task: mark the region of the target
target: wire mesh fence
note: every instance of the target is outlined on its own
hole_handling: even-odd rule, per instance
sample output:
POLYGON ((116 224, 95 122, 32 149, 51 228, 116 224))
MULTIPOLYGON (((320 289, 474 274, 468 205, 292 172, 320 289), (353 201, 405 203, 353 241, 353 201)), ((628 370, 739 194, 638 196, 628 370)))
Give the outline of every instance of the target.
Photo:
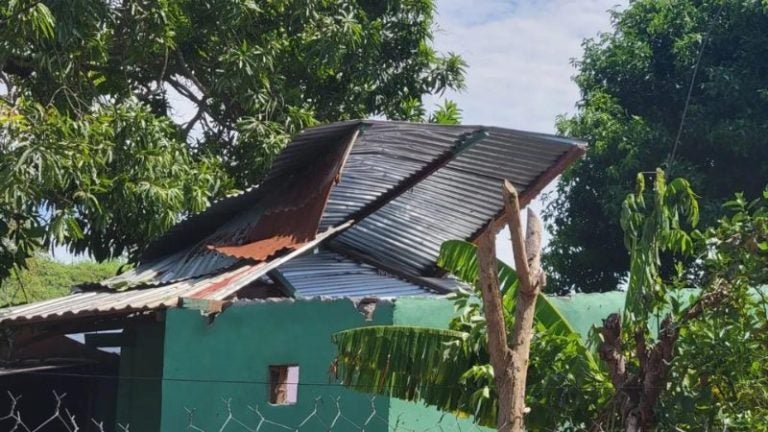
POLYGON ((115 430, 120 431, 130 431, 129 427, 120 425, 112 428, 102 422, 95 419, 81 419, 66 407, 65 400, 66 394, 60 394, 52 392, 55 402, 53 410, 48 415, 37 412, 24 414, 18 406, 22 396, 8 393, 9 403, 8 412, 0 418, 0 430, 12 432, 20 431, 29 432, 64 431, 74 432, 83 430, 87 427, 91 430, 103 432, 115 430))
MULTIPOLYGON (((430 424, 412 425, 402 415, 393 417, 387 410, 382 411, 375 396, 369 397, 367 407, 363 412, 358 404, 348 407, 341 396, 329 396, 315 397, 311 409, 301 412, 294 412, 287 421, 283 415, 279 420, 268 413, 268 408, 248 405, 244 412, 236 412, 231 399, 217 401, 221 408, 216 416, 202 415, 194 408, 184 408, 184 421, 179 424, 163 427, 163 430, 203 432, 233 432, 237 431, 260 432, 281 432, 285 431, 304 432, 320 431, 331 432, 443 432, 484 431, 488 430, 461 420, 450 414, 442 414, 430 424)), ((0 431, 19 432, 51 432, 55 431, 78 432, 153 432, 131 428, 131 425, 91 418, 83 418, 68 408, 67 395, 52 392, 53 406, 39 407, 27 413, 28 407, 20 408, 21 395, 15 395, 9 392, 7 398, 7 412, 0 412, 0 431)))

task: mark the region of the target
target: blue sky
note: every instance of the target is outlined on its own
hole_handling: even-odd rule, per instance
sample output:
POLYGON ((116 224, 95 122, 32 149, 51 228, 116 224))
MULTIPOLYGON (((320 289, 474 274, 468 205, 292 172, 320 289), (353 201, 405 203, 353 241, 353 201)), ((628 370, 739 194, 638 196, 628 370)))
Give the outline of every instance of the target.
MULTIPOLYGON (((463 113, 463 123, 490 125, 540 132, 554 133, 557 115, 573 113, 579 97, 578 89, 571 79, 575 72, 570 60, 581 58, 583 39, 610 30, 610 9, 623 7, 627 1, 609 0, 535 0, 521 1, 481 0, 477 1, 439 0, 437 22, 439 28, 435 36, 435 44, 438 50, 455 52, 463 56, 469 65, 466 76, 466 89, 460 93, 449 93, 444 96, 457 102, 463 113)), ((497 253, 503 261, 512 262, 512 255, 508 232, 504 231, 497 237, 497 253)), ((541 213, 541 201, 537 200, 530 206, 541 213)), ((430 100, 431 105, 440 100, 430 100)), ((545 234, 544 244, 549 240, 545 234)))
MULTIPOLYGON (((437 9, 435 43, 437 49, 444 52, 451 51, 462 55, 469 65, 466 76, 466 89, 460 93, 449 92, 444 96, 457 102, 463 111, 463 122, 467 124, 481 124, 553 133, 556 115, 572 113, 579 96, 578 90, 571 78, 575 72, 570 60, 581 57, 583 39, 610 29, 609 9, 623 6, 627 1, 609 0, 532 0, 522 1, 480 0, 476 1, 438 0, 437 9)), ((499 257, 511 263, 511 250, 506 232, 502 232, 497 241, 499 257)), ((183 121, 193 115, 195 111, 180 97, 176 105, 178 120, 183 121)), ((69 262, 74 257, 57 247, 56 257, 69 262)), ((432 106, 440 102, 440 98, 428 98, 427 103, 432 106)), ((531 205, 536 211, 541 211, 540 200, 531 205)))
POLYGON ((578 90, 571 78, 575 72, 570 59, 580 58, 583 38, 595 36, 598 32, 610 30, 610 17, 607 11, 622 4, 616 0, 545 0, 511 1, 487 0, 474 1, 442 0, 438 3, 436 46, 440 51, 451 51, 462 55, 468 63, 466 90, 459 94, 448 94, 449 98, 456 100, 464 111, 464 122, 470 124, 488 124, 542 132, 554 132, 554 118, 559 114, 571 112, 578 97, 578 90))

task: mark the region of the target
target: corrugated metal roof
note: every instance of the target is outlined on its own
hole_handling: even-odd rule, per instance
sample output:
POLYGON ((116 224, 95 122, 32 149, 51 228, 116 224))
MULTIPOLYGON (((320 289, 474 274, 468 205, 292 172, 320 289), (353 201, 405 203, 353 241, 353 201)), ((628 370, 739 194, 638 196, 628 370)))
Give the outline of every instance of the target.
POLYGON ((338 244, 356 249, 416 275, 430 275, 441 243, 446 239, 471 237, 501 210, 500 186, 502 179, 509 178, 523 192, 565 153, 575 145, 575 141, 555 136, 480 126, 448 126, 399 122, 351 121, 306 130, 295 138, 279 156, 261 187, 215 204, 207 211, 180 224, 149 248, 148 257, 186 245, 186 251, 165 254, 144 262, 135 271, 106 282, 106 286, 154 285, 212 273, 236 264, 237 259, 208 250, 211 245, 253 228, 279 198, 289 179, 298 172, 315 168, 320 157, 346 145, 358 128, 362 128, 343 167, 340 182, 333 187, 319 225, 320 232, 345 222, 386 195, 401 188, 404 192, 365 218, 336 240, 338 244), (486 131, 489 135, 421 181, 412 180, 440 158, 451 154, 463 140, 480 131, 486 131))
POLYGON ((397 122, 351 121, 303 131, 280 155, 261 187, 222 200, 203 213, 181 223, 149 248, 140 267, 102 282, 101 286, 114 289, 80 293, 60 299, 0 311, 0 323, 116 312, 122 313, 175 306, 180 296, 219 300, 223 299, 279 266, 289 281, 295 280, 298 295, 393 296, 425 293, 412 277, 431 275, 440 244, 450 238, 471 238, 498 215, 502 207, 500 189, 502 179, 510 178, 522 194, 530 198, 567 165, 578 142, 561 137, 480 126, 446 126, 397 122), (249 259, 238 259, 209 249, 246 232, 276 205, 286 205, 283 193, 297 171, 312 169, 319 156, 355 141, 341 172, 341 180, 332 189, 315 238, 287 254, 258 263, 249 259), (385 274, 376 269, 328 252, 313 256, 295 258, 334 237, 334 250, 354 256, 357 251, 367 262, 394 271, 411 283, 385 274))
POLYGON ((409 123, 386 123, 372 122, 367 125, 356 141, 343 170, 341 180, 333 189, 320 225, 321 229, 329 227, 346 220, 353 214, 374 201, 388 191, 396 187, 440 156, 453 148, 461 138, 482 128, 413 124, 409 123))
POLYGON ((34 321, 67 319, 83 316, 110 314, 119 314, 123 315, 135 312, 163 309, 177 306, 180 297, 187 297, 212 300, 224 300, 242 288, 257 280, 272 270, 298 256, 312 250, 326 238, 335 232, 330 229, 312 241, 285 255, 267 262, 253 263, 242 261, 227 270, 221 270, 215 274, 171 282, 164 285, 136 288, 120 291, 112 289, 91 289, 55 299, 3 309, 0 309, 0 325, 34 321))
POLYGON ((90 316, 110 314, 125 315, 136 312, 156 310, 177 306, 181 297, 200 298, 214 300, 222 300, 241 288, 262 277, 270 269, 263 263, 253 265, 241 265, 226 271, 205 277, 189 279, 158 287, 138 288, 122 291, 116 291, 105 289, 79 292, 63 297, 36 303, 4 309, 0 311, 0 324, 12 324, 16 322, 25 322, 61 320, 83 316, 90 316))
MULTIPOLYGON (((359 250, 379 260, 399 267, 415 275, 427 275, 434 272, 434 264, 441 244, 448 239, 466 239, 472 236, 502 209, 501 186, 504 179, 510 179, 522 194, 545 172, 577 143, 561 137, 493 128, 484 128, 488 135, 443 167, 357 224, 335 239, 336 243, 359 250)), ((424 135, 417 133, 424 125, 394 123, 382 125, 375 124, 358 139, 341 182, 332 192, 323 222, 330 225, 344 219, 371 200, 376 194, 407 177, 424 158, 424 135), (411 145, 386 145, 386 140, 401 140, 411 145)), ((479 127, 443 127, 439 133, 428 135, 435 150, 446 151, 466 134, 478 131, 479 127)))
POLYGON ((359 263, 332 252, 325 251, 315 254, 309 248, 296 253, 297 257, 276 262, 238 265, 228 270, 212 275, 178 281, 161 286, 117 291, 105 289, 85 291, 54 299, 0 310, 0 325, 69 319, 78 317, 111 314, 120 315, 176 307, 181 297, 215 300, 224 300, 240 289, 261 278, 271 270, 277 268, 296 290, 296 295, 302 297, 376 297, 383 298, 420 295, 435 295, 433 291, 383 273, 371 266, 359 263))
POLYGON ((296 295, 302 297, 373 297, 382 298, 408 296, 435 295, 436 293, 416 284, 405 281, 384 273, 372 266, 356 262, 337 253, 326 251, 321 251, 317 253, 310 253, 291 260, 280 266, 278 270, 296 290, 296 295))

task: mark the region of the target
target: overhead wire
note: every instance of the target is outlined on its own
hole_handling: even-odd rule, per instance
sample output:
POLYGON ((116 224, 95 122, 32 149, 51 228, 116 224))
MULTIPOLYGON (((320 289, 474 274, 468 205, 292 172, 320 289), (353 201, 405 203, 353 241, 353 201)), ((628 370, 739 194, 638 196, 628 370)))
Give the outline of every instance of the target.
POLYGON ((697 55, 687 93, 680 121, 672 149, 667 160, 667 171, 669 172, 675 160, 676 153, 679 146, 688 112, 693 91, 703 55, 703 54, 708 43, 717 20, 721 14, 725 6, 726 0, 722 0, 720 5, 717 11, 710 20, 697 55))

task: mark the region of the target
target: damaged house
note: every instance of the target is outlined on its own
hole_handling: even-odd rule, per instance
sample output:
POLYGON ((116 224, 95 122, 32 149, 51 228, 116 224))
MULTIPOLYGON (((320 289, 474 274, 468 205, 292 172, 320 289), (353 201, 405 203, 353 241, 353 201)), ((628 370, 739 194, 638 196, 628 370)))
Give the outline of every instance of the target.
POLYGON ((58 377, 76 376, 67 386, 87 386, 94 403, 82 408, 82 416, 98 418, 108 424, 129 424, 131 431, 182 430, 192 422, 203 430, 219 430, 230 411, 239 418, 294 425, 315 409, 332 419, 341 403, 345 419, 373 430, 388 430, 388 423, 433 426, 441 414, 428 407, 357 393, 338 385, 332 377, 335 351, 329 336, 341 330, 365 325, 408 324, 445 327, 453 314, 452 302, 444 298, 456 285, 434 265, 441 243, 450 239, 475 240, 484 230, 500 230, 502 205, 500 186, 505 177, 515 183, 524 206, 584 151, 581 143, 563 137, 491 127, 418 124, 364 120, 337 123, 303 131, 283 150, 261 185, 214 203, 208 210, 184 220, 146 249, 137 268, 92 285, 78 287, 67 297, 7 309, 0 312, 0 326, 5 333, 3 370, 17 377, 31 376, 32 363, 58 377), (78 357, 101 366, 95 369, 52 360, 55 354, 42 348, 31 351, 39 358, 19 357, 29 347, 76 333, 86 333, 84 351, 113 347, 108 361, 103 350, 78 357))

